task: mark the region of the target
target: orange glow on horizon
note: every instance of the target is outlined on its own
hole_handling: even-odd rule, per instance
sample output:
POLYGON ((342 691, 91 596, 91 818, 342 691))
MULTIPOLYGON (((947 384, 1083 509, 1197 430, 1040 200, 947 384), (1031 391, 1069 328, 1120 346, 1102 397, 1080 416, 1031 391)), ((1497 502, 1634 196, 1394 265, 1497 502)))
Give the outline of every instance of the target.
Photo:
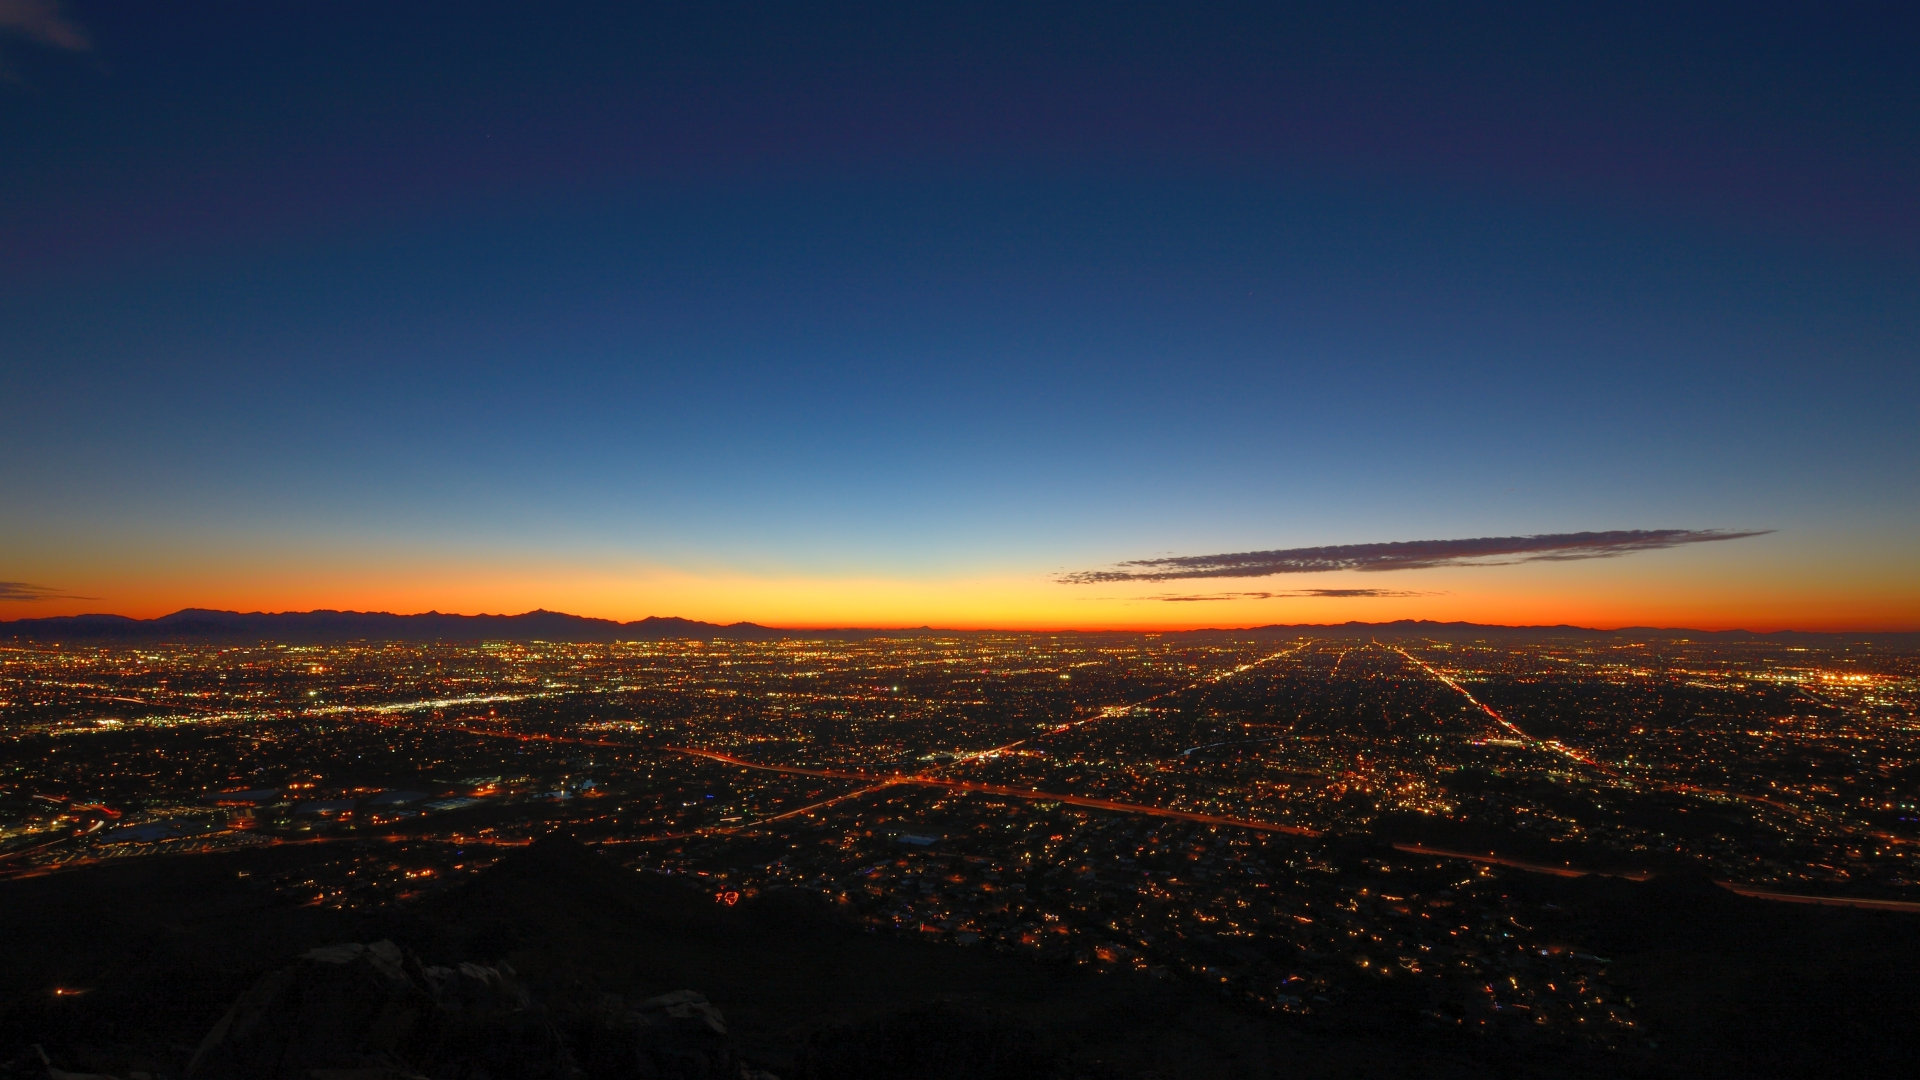
MULTIPOLYGON (((1602 629, 1641 626, 1711 630, 1920 631, 1920 582, 1781 582, 1760 589, 1745 575, 1629 574, 1620 566, 1542 565, 1496 573, 1480 567, 1389 575, 1314 575, 1314 588, 1383 587, 1420 595, 1383 597, 1294 597, 1175 601, 1156 598, 1176 591, 1166 584, 1109 586, 1063 585, 1044 577, 917 579, 719 576, 653 571, 630 573, 498 573, 475 567, 419 568, 416 573, 338 571, 287 582, 267 573, 223 580, 208 573, 124 582, 99 581, 83 591, 100 599, 0 603, 0 618, 103 613, 152 618, 190 607, 250 612, 321 610, 514 614, 543 609, 620 622, 665 615, 721 624, 743 621, 796 630, 837 628, 1145 632, 1290 624, 1382 623, 1405 619, 1509 625, 1570 625, 1602 629)), ((1250 582, 1211 580, 1203 595, 1299 591, 1269 578, 1250 582)))
POLYGON ((8 578, 57 584, 70 598, 0 601, 0 619, 102 612, 149 619, 192 606, 245 612, 331 610, 516 614, 541 609, 620 621, 667 615, 720 624, 744 621, 788 629, 1114 630, 1148 632, 1290 624, 1382 623, 1404 619, 1503 625, 1891 632, 1920 631, 1920 563, 1897 544, 1860 545, 1838 537, 1776 537, 1603 559, 1375 572, 1343 572, 1094 584, 1061 584, 1054 574, 1000 569, 875 573, 822 570, 743 571, 736 568, 663 566, 616 553, 572 556, 406 548, 304 551, 262 542, 220 549, 152 546, 135 551, 44 552, 9 567, 8 578), (1380 595, 1307 595, 1316 590, 1380 595))

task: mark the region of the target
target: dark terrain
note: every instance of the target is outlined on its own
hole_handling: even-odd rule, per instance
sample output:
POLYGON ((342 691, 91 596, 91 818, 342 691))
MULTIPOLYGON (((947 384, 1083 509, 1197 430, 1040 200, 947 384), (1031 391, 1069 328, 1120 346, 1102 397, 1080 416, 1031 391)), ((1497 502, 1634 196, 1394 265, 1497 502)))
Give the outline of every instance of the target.
POLYGON ((311 848, 144 861, 0 883, 0 923, 9 931, 0 982, 0 1058, 14 1076, 45 1076, 35 1044, 60 1068, 117 1075, 180 1076, 206 1033, 254 980, 318 946, 389 939, 422 964, 507 963, 559 1028, 613 994, 636 1000, 685 988, 703 992, 723 1014, 737 1058, 782 1077, 1001 1077, 1720 1076, 1911 1075, 1920 1062, 1907 1038, 1920 1014, 1920 918, 1774 904, 1736 897, 1704 882, 1513 877, 1513 889, 1569 925, 1569 935, 1610 950, 1618 982, 1633 996, 1653 1046, 1619 1053, 1460 1035, 1436 1028, 1386 991, 1335 1021, 1261 1016, 1180 982, 1116 975, 861 932, 841 922, 830 904, 811 896, 776 893, 730 908, 681 880, 625 871, 569 840, 548 838, 447 891, 367 915, 290 905, 256 883, 311 848))

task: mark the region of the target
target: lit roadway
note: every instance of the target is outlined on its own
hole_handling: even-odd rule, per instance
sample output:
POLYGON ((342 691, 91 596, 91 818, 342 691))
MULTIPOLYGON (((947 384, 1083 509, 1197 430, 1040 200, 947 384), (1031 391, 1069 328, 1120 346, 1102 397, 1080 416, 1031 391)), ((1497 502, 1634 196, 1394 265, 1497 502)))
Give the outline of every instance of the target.
POLYGON ((339 844, 406 843, 432 843, 458 846, 509 847, 528 847, 533 840, 455 834, 440 836, 425 833, 356 833, 300 838, 272 836, 259 843, 244 847, 216 846, 211 843, 226 834, 211 834, 204 838, 207 843, 161 851, 118 853, 78 857, 50 865, 30 865, 12 868, 0 868, 0 880, 16 880, 41 877, 134 858, 172 858, 209 854, 231 854, 270 848, 339 844))
MULTIPOLYGON (((1813 820, 1805 811, 1777 799, 1678 782, 1666 782, 1641 777, 1628 779, 1615 769, 1602 764, 1554 740, 1539 739, 1528 734, 1495 710, 1479 700, 1449 675, 1431 666, 1397 646, 1384 645, 1461 695, 1514 736, 1533 748, 1549 751, 1616 779, 1627 779, 1676 794, 1730 799, 1764 806, 1790 814, 1806 822, 1813 820)), ((1845 826, 1856 832, 1890 844, 1913 844, 1910 839, 1882 831, 1845 826)))
POLYGON ((1508 720, 1503 715, 1477 699, 1465 688, 1448 675, 1436 669, 1397 646, 1387 646, 1411 663, 1419 667, 1445 685, 1457 692, 1516 738, 1537 749, 1543 749, 1589 767, 1601 768, 1596 762, 1555 740, 1544 740, 1533 737, 1508 720))
MULTIPOLYGON (((878 774, 841 769, 765 764, 699 748, 667 746, 663 750, 739 768, 813 778, 855 782, 864 787, 741 825, 646 838, 659 841, 695 835, 728 834, 811 813, 894 786, 925 786, 1028 801, 1053 802, 1115 812, 1269 833, 1317 837, 1323 833, 1312 828, 1054 792, 953 779, 936 775, 941 769, 977 762, 1083 725, 1123 715, 1156 701, 1235 676, 1307 647, 1306 642, 1238 667, 1220 671, 1187 685, 1151 697, 1136 705, 1106 708, 1092 715, 1007 744, 958 756, 950 762, 917 773, 878 774)), ((1619 774, 1555 740, 1542 740, 1527 734, 1450 677, 1398 647, 1384 645, 1465 698, 1504 729, 1526 743, 1613 776, 1619 774)), ((1645 882, 1651 875, 1645 872, 1604 872, 1398 842, 1393 848, 1408 854, 1465 861, 1569 878, 1598 873, 1645 882)), ((1820 896, 1772 891, 1726 882, 1715 884, 1745 897, 1783 902, 1920 913, 1920 901, 1820 896)), ((529 742, 562 743, 616 749, 643 749, 611 741, 531 733, 518 733, 458 726, 454 729, 473 736, 529 742)), ((1776 800, 1679 784, 1654 784, 1677 792, 1742 799, 1797 813, 1793 808, 1776 800)), ((458 836, 446 838, 414 834, 406 840, 522 846, 530 841, 458 836)), ((276 837, 271 846, 375 839, 343 836, 294 840, 276 837)), ((75 837, 69 836, 5 854, 4 859, 32 854, 75 837)), ((45 867, 15 867, 0 878, 36 876, 53 870, 45 867)), ((59 870, 105 861, 97 857, 72 860, 59 870)), ((397 842, 403 837, 389 834, 381 838, 397 842)), ((89 832, 98 830, 104 822, 96 820, 89 832)))
MULTIPOLYGON (((1242 674, 1278 658, 1298 652, 1310 643, 1302 642, 1292 648, 1281 650, 1255 661, 1212 673, 1184 686, 1156 694, 1135 705, 1105 708, 1080 720, 1058 725, 1043 733, 989 749, 968 753, 913 775, 877 776, 853 772, 764 765, 696 749, 667 747, 669 751, 698 756, 745 767, 821 778, 855 780, 870 785, 814 804, 729 828, 700 830, 695 832, 727 834, 810 813, 899 784, 938 786, 1037 801, 1055 801, 1126 812, 1178 818, 1209 824, 1232 824, 1263 831, 1319 835, 1311 830, 1271 823, 1245 821, 1055 793, 945 780, 933 775, 943 769, 985 760, 1035 740, 1060 734, 1080 726, 1131 712, 1161 699, 1242 674)), ((675 834, 674 838, 692 834, 675 834)))
POLYGON ((936 766, 928 772, 987 759, 1019 747, 1037 739, 1064 733, 1074 728, 1118 715, 1125 715, 1134 709, 1143 708, 1165 698, 1188 692, 1244 673, 1281 657, 1291 655, 1307 647, 1310 642, 1303 642, 1290 649, 1281 650, 1257 660, 1229 669, 1218 671, 1184 686, 1149 697, 1134 705, 1102 709, 1089 717, 1057 726, 1037 736, 1031 736, 997 747, 960 756, 945 765, 936 766))
MULTIPOLYGON (((1643 883, 1654 876, 1648 872, 1593 871, 1581 868, 1537 863, 1489 854, 1471 853, 1407 843, 1395 843, 1392 847, 1402 852, 1431 857, 1461 860, 1565 878, 1577 878, 1592 875, 1615 877, 1643 883)), ((1772 901, 1873 910, 1920 912, 1920 902, 1886 899, 1823 896, 1772 891, 1725 881, 1716 881, 1715 885, 1741 896, 1772 901)))
MULTIPOLYGON (((1255 820, 1197 813, 1149 805, 1129 803, 1068 794, 937 777, 926 773, 878 775, 836 770, 759 764, 719 753, 691 748, 667 747, 670 751, 744 768, 820 778, 851 780, 870 784, 868 791, 899 785, 928 786, 1031 801, 1048 801, 1126 813, 1167 818, 1211 825, 1235 827, 1258 831, 1316 837, 1322 833, 1310 828, 1255 820)), ((794 815, 802 811, 791 811, 781 817, 794 815)), ((760 824, 776 819, 770 818, 752 824, 760 824)), ((838 798, 846 799, 856 792, 838 798)))
MULTIPOLYGON (((893 786, 908 785, 937 787, 1029 801, 1048 801, 1116 812, 1266 832, 1312 837, 1323 835, 1319 830, 1252 819, 1195 813, 1157 806, 1129 803, 1039 790, 948 779, 933 774, 944 765, 920 773, 882 775, 849 770, 764 764, 698 748, 667 746, 665 750, 740 768, 815 778, 857 782, 867 786, 822 801, 745 824, 724 829, 699 830, 709 833, 731 833, 802 815, 893 786)), ((1392 649, 1462 696, 1519 739, 1573 761, 1610 773, 1606 768, 1557 741, 1533 738, 1450 678, 1396 646, 1392 649)), ((1920 902, 1863 898, 1830 897, 1778 892, 1725 882, 1715 884, 1745 897, 1784 902, 1920 913, 1920 902)), ((1598 872, 1581 868, 1534 863, 1490 854, 1469 853, 1410 844, 1394 844, 1395 849, 1411 854, 1467 861, 1568 878, 1584 877, 1598 872)), ((957 758, 950 765, 979 761, 1033 741, 1120 713, 1116 708, 1038 735, 957 758)), ((1305 647, 1305 643, 1148 699, 1144 704, 1235 675, 1305 647)), ((1639 882, 1651 878, 1649 872, 1608 874, 1639 882)))
MULTIPOLYGON (((741 768, 817 778, 859 781, 872 786, 746 825, 712 831, 729 833, 801 814, 872 791, 898 785, 932 786, 1031 801, 1048 801, 1124 813, 1263 832, 1315 837, 1323 835, 1319 830, 1251 819, 1193 813, 1174 809, 1035 790, 954 780, 921 774, 877 775, 841 770, 760 764, 720 753, 684 747, 666 747, 670 751, 741 768)), ((1599 874, 1643 883, 1653 876, 1650 872, 1612 872, 1532 862, 1490 854, 1473 853, 1398 842, 1392 847, 1408 854, 1465 861, 1566 878, 1578 878, 1599 874)), ((1718 886, 1741 896, 1772 901, 1890 911, 1920 912, 1920 901, 1822 896, 1779 892, 1717 880, 1718 886)))

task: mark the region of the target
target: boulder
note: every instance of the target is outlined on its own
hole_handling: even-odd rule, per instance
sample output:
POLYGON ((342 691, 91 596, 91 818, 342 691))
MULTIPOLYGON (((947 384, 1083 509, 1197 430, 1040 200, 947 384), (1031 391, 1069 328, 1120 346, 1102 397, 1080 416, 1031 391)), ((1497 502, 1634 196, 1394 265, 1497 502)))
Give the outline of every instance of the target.
POLYGON ((238 999, 201 1042, 188 1067, 187 1076, 209 1080, 417 1080, 421 1078, 571 1078, 579 1075, 553 1025, 508 968, 463 964, 453 967, 424 967, 388 940, 369 944, 346 944, 311 950, 293 964, 262 976, 238 999))
POLYGON ((616 995, 603 995, 592 1019, 575 1037, 581 1060, 589 1076, 641 1080, 776 1080, 768 1074, 754 1069, 735 1055, 728 1040, 726 1024, 720 1011, 698 991, 681 990, 633 1002, 616 995))

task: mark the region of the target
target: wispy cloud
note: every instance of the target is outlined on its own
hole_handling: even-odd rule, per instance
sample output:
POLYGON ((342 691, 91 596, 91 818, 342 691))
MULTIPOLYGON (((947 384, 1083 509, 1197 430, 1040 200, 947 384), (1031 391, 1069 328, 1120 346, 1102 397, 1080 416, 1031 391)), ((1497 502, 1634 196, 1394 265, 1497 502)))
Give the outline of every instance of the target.
POLYGON ((1322 588, 1278 592, 1268 591, 1228 592, 1205 594, 1176 594, 1158 595, 1145 598, 1167 602, 1201 602, 1243 599, 1324 598, 1344 599, 1349 598, 1404 598, 1437 595, 1429 592, 1360 588, 1322 588))
POLYGON ((96 599, 94 598, 67 593, 57 589, 24 582, 0 581, 0 601, 36 601, 62 599, 96 599))
POLYGON ((57 0, 0 0, 0 33, 22 36, 45 46, 76 52, 89 51, 93 44, 84 28, 66 16, 57 0))
POLYGON ((1060 583, 1081 584, 1209 578, 1239 578, 1348 570, 1375 572, 1461 565, 1503 565, 1539 561, 1566 561, 1616 557, 1637 552, 1762 535, 1772 530, 1749 531, 1657 529, 1355 544, 1207 555, 1175 556, 1127 561, 1109 569, 1072 572, 1059 577, 1060 583))

